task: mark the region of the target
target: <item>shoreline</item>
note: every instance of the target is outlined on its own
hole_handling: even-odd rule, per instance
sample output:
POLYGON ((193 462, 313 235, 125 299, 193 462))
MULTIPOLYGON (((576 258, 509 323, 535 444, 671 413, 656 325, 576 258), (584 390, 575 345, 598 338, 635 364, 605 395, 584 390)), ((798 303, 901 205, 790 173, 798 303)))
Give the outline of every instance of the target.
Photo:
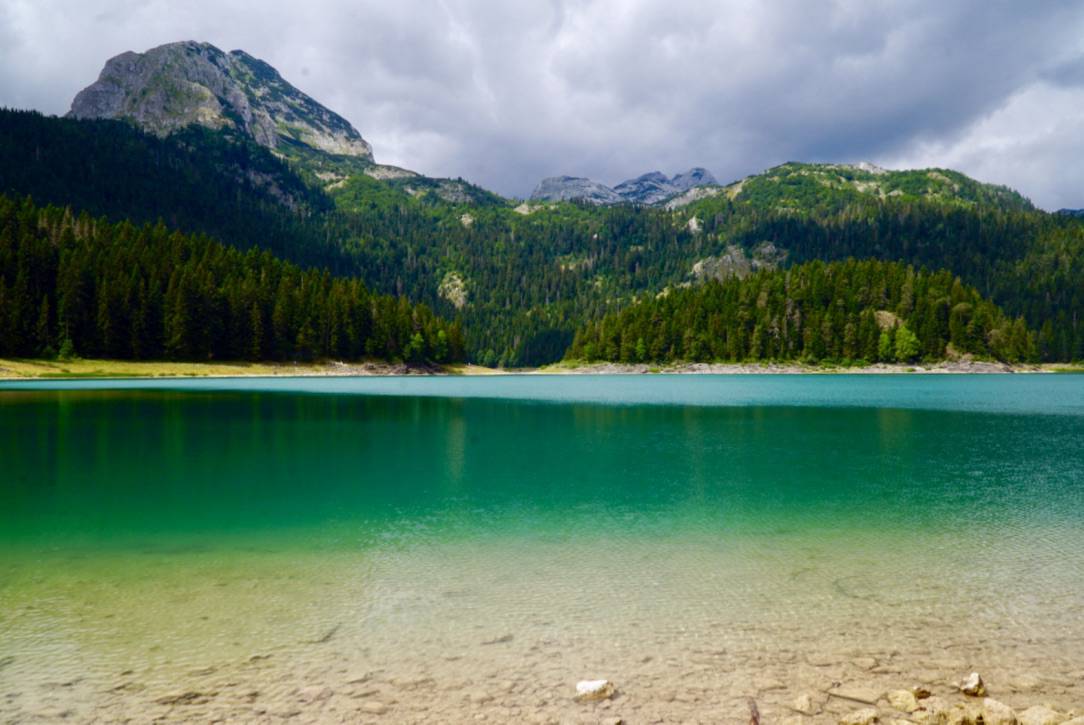
POLYGON ((67 361, 24 359, 0 359, 0 381, 128 378, 168 379, 206 378, 287 377, 406 376, 608 375, 670 374, 713 375, 881 374, 1007 374, 1084 373, 1084 364, 1058 363, 1012 365, 988 361, 958 360, 927 364, 879 364, 860 366, 814 365, 799 363, 677 363, 661 365, 642 363, 579 363, 561 362, 536 368, 490 368, 472 364, 434 365, 416 365, 382 361, 290 363, 264 362, 192 362, 77 359, 67 361))

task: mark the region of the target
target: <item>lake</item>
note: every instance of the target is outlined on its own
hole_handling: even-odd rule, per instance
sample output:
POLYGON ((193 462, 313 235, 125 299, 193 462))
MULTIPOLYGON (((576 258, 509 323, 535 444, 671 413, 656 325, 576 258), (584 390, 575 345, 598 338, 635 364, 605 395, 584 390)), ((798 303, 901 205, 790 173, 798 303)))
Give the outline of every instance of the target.
POLYGON ((811 693, 821 714, 804 722, 832 722, 858 702, 820 694, 839 686, 882 692, 923 683, 949 699, 954 681, 977 669, 993 696, 1019 708, 1042 701, 1067 710, 1084 704, 1084 379, 1070 375, 660 376, 656 375, 55 381, 0 384, 0 719, 275 720, 422 722, 626 720, 748 722, 748 697, 775 723, 801 693, 811 693), (620 694, 600 705, 573 702, 577 680, 609 677, 620 694))

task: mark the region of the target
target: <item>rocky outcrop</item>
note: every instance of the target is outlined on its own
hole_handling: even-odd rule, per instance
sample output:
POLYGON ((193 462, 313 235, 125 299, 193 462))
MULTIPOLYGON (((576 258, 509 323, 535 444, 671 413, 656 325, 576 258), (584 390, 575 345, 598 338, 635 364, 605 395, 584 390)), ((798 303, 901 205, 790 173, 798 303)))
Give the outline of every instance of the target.
POLYGON ((438 296, 451 304, 458 310, 466 306, 468 300, 465 280, 457 271, 449 271, 443 277, 438 287, 438 296))
POLYGON ((689 273, 695 282, 703 282, 710 279, 723 280, 732 277, 743 278, 756 271, 777 268, 785 261, 787 254, 785 250, 781 250, 770 242, 766 241, 756 245, 750 252, 740 246, 731 244, 720 254, 703 258, 694 263, 689 273))
POLYGON ((689 205, 703 199, 713 197, 718 195, 724 191, 723 187, 711 186, 703 186, 699 187, 695 187, 679 195, 668 200, 663 206, 668 210, 675 210, 689 205))
POLYGON ((633 179, 624 181, 612 188, 623 200, 633 203, 648 205, 656 203, 674 195, 675 191, 671 185, 671 181, 664 173, 653 171, 633 179))
POLYGON ((718 182, 711 172, 702 167, 695 167, 685 172, 677 174, 671 178, 670 183, 678 192, 684 192, 696 187, 707 186, 717 186, 718 182))
POLYGON ((128 119, 146 131, 163 136, 194 123, 211 129, 234 128, 266 148, 283 152, 299 145, 327 153, 372 161, 371 147, 350 123, 285 81, 272 66, 238 49, 227 53, 207 43, 188 41, 159 46, 143 53, 127 52, 108 60, 97 81, 76 95, 68 115, 77 118, 128 119))
POLYGON ((538 201, 581 201, 598 205, 603 205, 620 203, 624 200, 612 189, 600 183, 586 178, 566 176, 558 176, 544 179, 540 182, 531 195, 531 200, 538 201))
POLYGON ((558 201, 578 200, 600 205, 627 203, 645 205, 657 205, 697 187, 717 184, 714 176, 704 168, 697 167, 670 177, 658 171, 653 171, 632 179, 624 181, 612 188, 586 178, 563 176, 544 179, 531 196, 531 200, 558 201))

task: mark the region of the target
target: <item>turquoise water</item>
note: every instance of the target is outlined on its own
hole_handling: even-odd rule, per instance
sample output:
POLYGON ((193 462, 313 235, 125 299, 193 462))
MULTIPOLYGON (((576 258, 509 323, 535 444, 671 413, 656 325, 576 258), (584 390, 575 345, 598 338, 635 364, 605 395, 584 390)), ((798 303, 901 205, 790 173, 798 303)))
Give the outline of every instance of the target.
MULTIPOLYGON (((655 652, 654 659, 624 676, 644 683, 645 703, 714 636, 723 651, 785 679, 802 676, 796 665, 754 658, 749 654, 807 649, 890 657, 916 669, 950 636, 963 662, 1011 671, 1020 661, 1064 677, 1084 640, 1084 379, 1076 376, 533 376, 470 378, 324 378, 0 383, 0 680, 22 695, 0 708, 7 715, 43 701, 45 684, 81 672, 88 688, 71 707, 139 708, 182 672, 228 669, 263 650, 290 653, 261 686, 274 705, 291 698, 298 672, 330 671, 339 663, 452 680, 464 669, 506 668, 534 681, 606 665, 630 650, 655 652), (144 691, 103 701, 100 683, 130 670, 144 691), (963 637, 951 621, 966 618, 978 631, 963 637), (330 632, 335 655, 314 646, 330 632)), ((399 714, 413 713, 411 698, 399 696, 399 714)))

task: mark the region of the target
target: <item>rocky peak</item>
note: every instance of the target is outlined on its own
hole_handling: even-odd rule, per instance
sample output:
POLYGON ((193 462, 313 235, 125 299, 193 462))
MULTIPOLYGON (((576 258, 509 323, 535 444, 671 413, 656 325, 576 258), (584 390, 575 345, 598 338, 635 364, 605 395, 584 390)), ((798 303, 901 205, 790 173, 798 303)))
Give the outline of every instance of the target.
POLYGON ((597 204, 629 203, 647 205, 655 205, 698 186, 718 184, 713 175, 705 169, 698 167, 676 175, 672 179, 660 171, 652 171, 632 179, 624 181, 612 188, 586 178, 563 176, 544 179, 536 188, 530 199, 537 200, 556 201, 578 199, 597 204))
POLYGON ((620 203, 624 199, 612 189, 600 183, 586 178, 566 176, 544 178, 535 189, 531 196, 531 200, 548 201, 572 201, 577 200, 599 205, 620 203))
POLYGON ((127 119, 150 133, 164 136, 193 123, 213 129, 234 128, 266 147, 284 154, 299 145, 328 153, 372 161, 372 149, 350 123, 285 81, 272 66, 238 49, 227 53, 208 43, 185 41, 159 46, 143 53, 125 52, 107 61, 97 81, 80 92, 73 101, 69 117, 127 119))
POLYGON ((670 185, 681 192, 700 186, 713 185, 718 185, 718 182, 711 172, 702 167, 695 167, 682 173, 675 175, 670 181, 670 185))
POLYGON ((653 171, 633 179, 624 181, 614 187, 614 191, 625 200, 633 203, 648 204, 653 204, 673 194, 670 180, 664 173, 653 171))

